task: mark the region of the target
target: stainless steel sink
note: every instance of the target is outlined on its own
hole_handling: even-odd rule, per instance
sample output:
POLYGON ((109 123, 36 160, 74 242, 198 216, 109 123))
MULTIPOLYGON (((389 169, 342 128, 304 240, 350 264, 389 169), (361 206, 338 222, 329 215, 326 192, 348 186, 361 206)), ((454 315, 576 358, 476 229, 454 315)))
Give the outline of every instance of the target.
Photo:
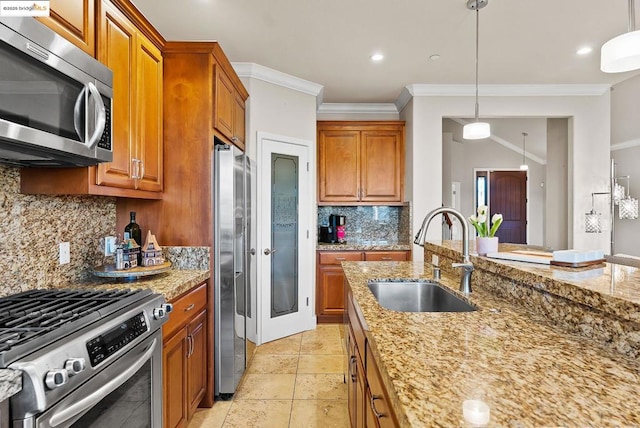
POLYGON ((396 311, 405 312, 468 312, 477 310, 476 308, 435 282, 428 280, 370 280, 367 285, 377 300, 384 308, 396 311))

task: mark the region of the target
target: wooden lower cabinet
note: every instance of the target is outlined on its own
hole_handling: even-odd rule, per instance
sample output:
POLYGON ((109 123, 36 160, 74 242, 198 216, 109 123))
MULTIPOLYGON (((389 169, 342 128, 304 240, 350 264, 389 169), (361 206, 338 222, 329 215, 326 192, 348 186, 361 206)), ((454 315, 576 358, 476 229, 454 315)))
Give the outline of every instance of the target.
POLYGON ((348 408, 351 428, 394 428, 399 426, 397 419, 391 407, 387 392, 382 381, 380 371, 371 351, 363 326, 356 311, 346 284, 345 303, 347 310, 345 332, 347 332, 348 386, 347 390, 348 408))
POLYGON ((342 323, 345 311, 344 302, 344 274, 341 265, 342 261, 410 261, 411 251, 317 251, 316 291, 316 314, 319 323, 342 323))
POLYGON ((186 427, 207 391, 207 372, 208 364, 207 339, 207 283, 193 289, 173 302, 174 310, 169 316, 169 320, 163 327, 163 388, 164 428, 186 427))

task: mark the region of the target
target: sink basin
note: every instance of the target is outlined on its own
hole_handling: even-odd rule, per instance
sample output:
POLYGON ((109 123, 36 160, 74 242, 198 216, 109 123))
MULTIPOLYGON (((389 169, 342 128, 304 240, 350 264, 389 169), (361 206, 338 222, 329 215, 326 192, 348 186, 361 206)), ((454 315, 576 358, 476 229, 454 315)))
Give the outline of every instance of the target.
POLYGON ((369 288, 381 306, 387 309, 403 312, 468 312, 475 311, 476 308, 457 296, 435 282, 427 280, 372 280, 367 283, 369 288))

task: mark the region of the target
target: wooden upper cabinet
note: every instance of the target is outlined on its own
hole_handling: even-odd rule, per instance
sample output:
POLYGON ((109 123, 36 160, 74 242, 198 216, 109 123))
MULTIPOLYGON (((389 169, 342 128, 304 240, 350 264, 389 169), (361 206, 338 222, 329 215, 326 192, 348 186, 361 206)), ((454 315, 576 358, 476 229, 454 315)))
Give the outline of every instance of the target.
MULTIPOLYGON (((146 19, 126 0, 99 0, 95 2, 96 11, 90 13, 98 19, 92 20, 90 27, 95 30, 95 57, 113 71, 112 132, 113 161, 108 163, 101 163, 96 166, 72 168, 21 168, 21 192, 28 194, 60 194, 101 195, 148 199, 162 199, 163 184, 163 61, 160 48, 165 42, 152 28, 146 19)), ((61 0, 50 3, 53 10, 56 4, 77 4, 76 0, 65 2, 61 0)))
POLYGON ((126 16, 112 3, 105 0, 102 4, 99 28, 101 42, 98 53, 98 59, 111 68, 114 74, 113 119, 113 139, 114 157, 113 162, 98 165, 97 184, 130 189, 157 192, 162 191, 162 58, 160 50, 144 36, 126 16))
POLYGON ((354 204, 371 205, 383 203, 388 204, 402 204, 404 197, 404 122, 397 121, 383 122, 361 122, 335 121, 329 122, 319 121, 318 129, 318 202, 330 204, 354 204))
POLYGON ((50 0, 50 17, 37 18, 43 23, 90 55, 95 57, 96 47, 95 22, 95 4, 94 0, 50 0))
POLYGON ((360 132, 351 130, 342 131, 338 130, 319 130, 318 139, 318 147, 319 201, 345 202, 357 201, 359 196, 360 174, 360 132))
MULTIPOLYGON (((214 65, 214 107, 213 112, 216 135, 225 142, 235 145, 243 151, 245 148, 245 128, 246 124, 245 115, 245 101, 248 95, 232 68, 230 70, 239 84, 234 84, 233 79, 225 69, 224 64, 228 62, 225 58, 221 60, 218 56, 214 65)), ((227 69, 231 67, 229 63, 227 69)))

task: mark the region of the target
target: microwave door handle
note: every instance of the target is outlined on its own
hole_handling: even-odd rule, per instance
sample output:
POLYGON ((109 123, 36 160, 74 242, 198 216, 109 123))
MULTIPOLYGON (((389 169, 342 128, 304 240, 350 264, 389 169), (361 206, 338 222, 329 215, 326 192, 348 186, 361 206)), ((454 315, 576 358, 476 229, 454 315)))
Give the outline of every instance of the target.
POLYGON ((97 118, 96 127, 93 133, 86 144, 86 145, 90 150, 97 144, 101 137, 105 128, 106 122, 106 112, 104 103, 100 94, 97 88, 93 83, 89 82, 86 86, 89 90, 89 94, 95 99, 96 103, 96 108, 97 118))
POLYGON ((84 130, 80 122, 82 120, 82 116, 84 111, 82 108, 83 102, 87 88, 87 85, 85 85, 79 94, 76 100, 74 107, 74 113, 73 117, 74 123, 74 127, 77 134, 80 138, 80 140, 84 142, 85 135, 84 130))

